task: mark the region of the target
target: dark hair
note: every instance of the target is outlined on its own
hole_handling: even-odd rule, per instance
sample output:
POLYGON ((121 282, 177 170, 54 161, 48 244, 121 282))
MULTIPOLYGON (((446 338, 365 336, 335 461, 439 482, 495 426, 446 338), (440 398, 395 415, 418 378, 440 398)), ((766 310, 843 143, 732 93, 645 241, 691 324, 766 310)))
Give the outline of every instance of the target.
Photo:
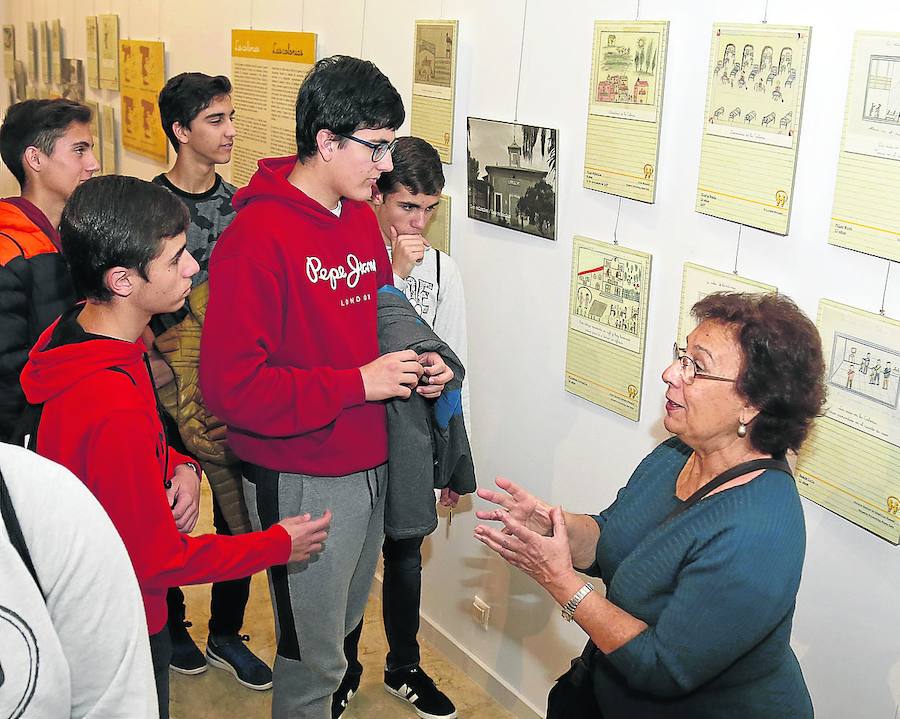
POLYGON ((164 187, 132 177, 110 175, 93 178, 83 183, 74 191, 64 208, 60 226, 61 244, 77 291, 87 298, 102 302, 108 302, 113 296, 105 284, 104 276, 108 269, 119 266, 136 269, 142 278, 147 279, 146 268, 162 252, 163 240, 179 235, 187 229, 190 215, 184 203, 164 187))
POLYGON ((0 154, 4 163, 24 190, 26 179, 23 163, 23 156, 27 147, 34 146, 48 156, 52 154, 56 143, 73 123, 89 124, 91 120, 91 110, 86 106, 71 100, 63 99, 30 99, 10 105, 0 128, 0 154))
POLYGON ((692 315, 698 320, 719 322, 733 329, 742 353, 741 367, 735 386, 737 391, 758 409, 759 413, 749 427, 749 441, 756 450, 776 456, 782 456, 787 449, 798 450, 808 433, 814 418, 821 414, 826 395, 824 379, 825 369, 820 336, 813 322, 786 296, 773 293, 758 294, 721 292, 709 295, 692 306, 692 315))
POLYGON ((407 188, 411 194, 437 195, 442 191, 445 183, 440 157, 436 149, 425 140, 415 137, 398 137, 392 153, 393 170, 380 174, 377 185, 383 196, 397 191, 398 185, 407 188))
POLYGON ((330 130, 339 135, 349 135, 360 129, 398 129, 405 119, 405 113, 400 95, 387 78, 373 63, 349 56, 336 55, 318 61, 302 83, 296 100, 296 131, 297 157, 301 162, 317 152, 316 135, 322 129, 330 130))
POLYGON ((160 92, 158 100, 162 127, 177 153, 181 147, 172 127, 176 121, 184 128, 189 128, 191 122, 217 98, 231 93, 232 85, 228 77, 223 75, 211 76, 198 72, 180 73, 171 78, 160 92))

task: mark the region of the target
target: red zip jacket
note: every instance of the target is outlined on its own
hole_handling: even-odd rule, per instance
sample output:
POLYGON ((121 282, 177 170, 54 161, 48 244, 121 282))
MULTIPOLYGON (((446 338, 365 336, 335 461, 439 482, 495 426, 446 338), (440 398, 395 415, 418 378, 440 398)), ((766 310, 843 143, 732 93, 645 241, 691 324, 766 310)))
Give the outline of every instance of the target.
POLYGON ((359 368, 379 357, 376 320, 377 288, 394 280, 376 218, 367 204, 343 199, 340 218, 286 181, 295 157, 262 160, 249 185, 235 194, 236 217, 221 236, 210 261, 210 293, 201 344, 200 385, 207 407, 229 426, 228 445, 244 460, 274 470, 322 476, 341 476, 376 466, 387 460, 387 434, 384 404, 367 402, 359 368))
POLYGON ((168 446, 157 410, 155 394, 144 360, 145 347, 141 339, 134 343, 85 333, 76 320, 82 306, 73 307, 41 335, 22 373, 22 385, 28 402, 45 404, 38 430, 37 452, 67 467, 86 484, 108 513, 129 553, 141 589, 150 635, 161 631, 167 620, 166 592, 169 587, 235 579, 287 561, 292 544, 286 531, 277 524, 265 532, 235 536, 205 535, 193 537, 178 532, 166 497, 164 481, 172 477, 176 466, 191 460, 168 446))

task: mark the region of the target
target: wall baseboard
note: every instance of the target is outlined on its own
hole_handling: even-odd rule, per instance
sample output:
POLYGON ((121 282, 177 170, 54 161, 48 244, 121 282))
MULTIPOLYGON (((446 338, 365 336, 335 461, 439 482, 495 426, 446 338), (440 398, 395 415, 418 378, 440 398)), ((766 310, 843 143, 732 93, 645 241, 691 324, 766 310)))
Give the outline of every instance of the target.
MULTIPOLYGON (((487 692, 490 697, 504 708, 521 719, 543 719, 544 714, 524 698, 512 687, 496 674, 479 659, 471 654, 462 646, 442 627, 422 611, 419 635, 445 656, 450 662, 456 666, 487 692)), ((382 576, 379 570, 375 577, 369 594, 380 597, 382 586, 382 576)))

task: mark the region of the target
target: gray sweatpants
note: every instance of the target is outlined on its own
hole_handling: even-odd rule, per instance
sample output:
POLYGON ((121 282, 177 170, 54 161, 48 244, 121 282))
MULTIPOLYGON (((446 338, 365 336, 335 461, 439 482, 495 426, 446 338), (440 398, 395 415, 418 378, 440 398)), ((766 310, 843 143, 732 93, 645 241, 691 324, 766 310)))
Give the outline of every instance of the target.
POLYGON ((383 539, 384 500, 388 467, 384 465, 342 477, 321 477, 277 472, 244 464, 244 492, 251 522, 255 530, 265 529, 283 518, 307 512, 317 518, 328 508, 334 513, 323 552, 308 561, 270 568, 268 575, 275 613, 277 652, 274 665, 272 719, 330 719, 332 694, 337 690, 347 666, 342 643, 362 618, 383 539))

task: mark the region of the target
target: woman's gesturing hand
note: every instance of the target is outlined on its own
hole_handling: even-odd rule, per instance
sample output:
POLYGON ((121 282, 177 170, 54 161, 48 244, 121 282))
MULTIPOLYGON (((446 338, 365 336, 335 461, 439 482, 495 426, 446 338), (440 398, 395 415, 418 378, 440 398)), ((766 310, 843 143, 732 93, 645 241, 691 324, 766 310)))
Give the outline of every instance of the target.
POLYGON ((564 513, 560 507, 554 507, 549 510, 549 519, 551 523, 551 536, 545 536, 529 528, 512 516, 512 512, 501 512, 501 520, 504 526, 503 530, 480 525, 475 528, 475 537, 503 557, 510 564, 519 568, 544 587, 549 588, 566 580, 573 575, 573 568, 564 513))
MULTIPOLYGON (((504 492, 499 492, 487 489, 477 489, 478 496, 499 506, 499 508, 486 511, 476 511, 476 515, 480 520, 495 521, 504 521, 504 517, 510 517, 528 529, 545 537, 550 535, 552 530, 552 522, 550 518, 550 506, 529 493, 508 479, 501 477, 497 477, 495 483, 504 492)), ((502 530, 508 534, 508 530, 502 530)))

